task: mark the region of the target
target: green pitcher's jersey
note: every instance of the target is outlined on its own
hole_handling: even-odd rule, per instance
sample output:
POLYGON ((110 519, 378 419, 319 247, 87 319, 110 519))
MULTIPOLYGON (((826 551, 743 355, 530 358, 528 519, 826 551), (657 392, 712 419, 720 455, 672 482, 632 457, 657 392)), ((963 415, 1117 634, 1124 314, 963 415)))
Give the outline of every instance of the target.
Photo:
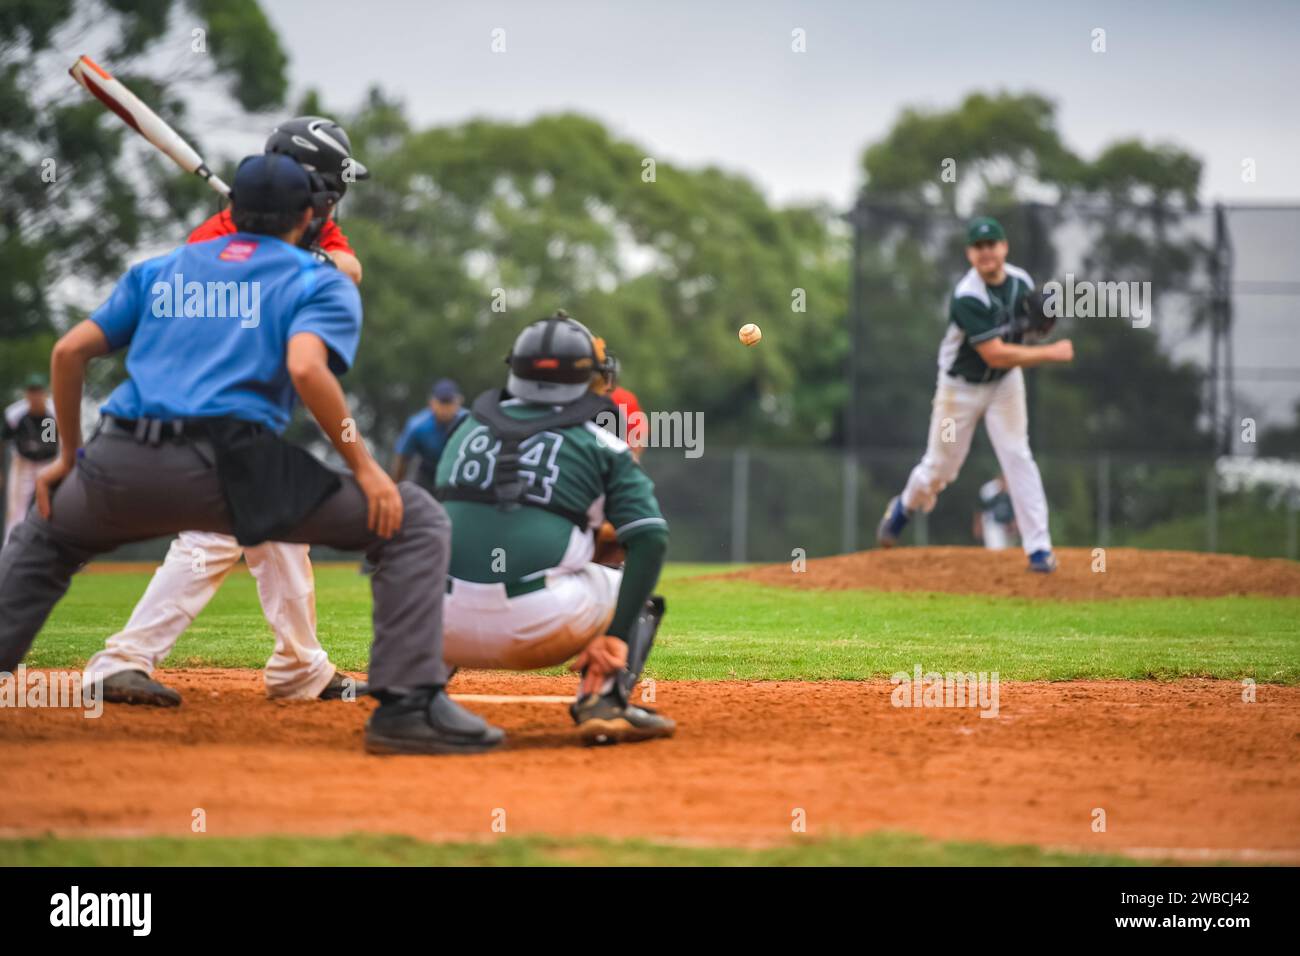
POLYGON ((1009 369, 992 369, 983 360, 974 346, 998 337, 1010 343, 1019 343, 1023 335, 1010 332, 1009 325, 1022 301, 1034 288, 1032 280, 1027 272, 1008 263, 1005 267, 1006 277, 1000 286, 987 286, 974 268, 970 269, 956 286, 949 307, 949 327, 940 348, 939 365, 944 372, 975 383, 995 381, 1006 375, 1009 369))
MULTIPOLYGON (((632 456, 626 442, 592 422, 553 431, 543 431, 520 443, 520 476, 527 484, 520 507, 507 512, 490 503, 450 500, 444 503, 452 521, 451 577, 481 583, 510 583, 535 579, 550 568, 586 563, 592 556, 592 534, 562 516, 527 503, 554 505, 589 517, 588 529, 598 528, 605 519, 613 524, 621 542, 652 529, 667 530, 651 481, 632 456)), ((457 486, 491 490, 500 443, 484 423, 471 415, 450 438, 438 466, 437 487, 457 486)), ((500 405, 510 416, 526 420, 548 414, 551 408, 511 398, 500 405)))

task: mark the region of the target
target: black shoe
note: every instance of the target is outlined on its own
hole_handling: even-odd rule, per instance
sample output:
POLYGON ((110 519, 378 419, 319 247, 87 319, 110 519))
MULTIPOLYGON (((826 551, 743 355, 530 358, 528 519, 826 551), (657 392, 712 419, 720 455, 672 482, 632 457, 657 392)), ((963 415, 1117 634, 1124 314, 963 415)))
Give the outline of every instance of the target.
POLYGON ((345 695, 350 689, 352 693, 350 700, 367 695, 369 691, 368 684, 347 676, 336 670, 327 686, 317 695, 318 699, 328 701, 345 699, 345 695))
POLYGON ((442 687, 418 689, 396 699, 386 695, 383 703, 371 716, 366 727, 365 745, 368 752, 375 754, 469 754, 491 750, 503 742, 506 733, 451 700, 442 687))
POLYGON ((103 679, 102 688, 102 699, 107 702, 164 707, 175 707, 180 705, 183 699, 177 691, 151 679, 145 672, 136 670, 117 672, 103 679))
POLYGON ((622 742, 633 742, 672 736, 675 731, 675 722, 651 709, 630 704, 624 705, 614 691, 604 695, 591 694, 570 706, 570 712, 584 741, 590 744, 610 744, 622 742))

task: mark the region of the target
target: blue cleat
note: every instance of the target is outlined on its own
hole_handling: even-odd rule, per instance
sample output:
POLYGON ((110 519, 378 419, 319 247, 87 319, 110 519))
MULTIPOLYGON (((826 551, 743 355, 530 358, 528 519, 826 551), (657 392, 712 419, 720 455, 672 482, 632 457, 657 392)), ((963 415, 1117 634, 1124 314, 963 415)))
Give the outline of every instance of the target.
POLYGON ((878 526, 876 538, 879 547, 888 548, 896 545, 910 518, 910 513, 902 505, 900 496, 895 496, 888 503, 883 516, 878 526))
POLYGON ((1057 561, 1051 550, 1037 550, 1029 555, 1029 561, 1028 570, 1039 573, 1053 573, 1057 568, 1057 561))

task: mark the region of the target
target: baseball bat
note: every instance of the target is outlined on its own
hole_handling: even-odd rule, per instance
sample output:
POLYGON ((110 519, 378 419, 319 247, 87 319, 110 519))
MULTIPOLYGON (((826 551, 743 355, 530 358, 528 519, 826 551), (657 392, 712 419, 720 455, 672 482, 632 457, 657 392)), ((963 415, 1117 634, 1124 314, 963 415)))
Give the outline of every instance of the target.
POLYGON ((127 124, 187 172, 196 174, 223 196, 229 196, 230 187, 212 172, 195 149, 123 84, 83 53, 69 71, 71 76, 127 124))

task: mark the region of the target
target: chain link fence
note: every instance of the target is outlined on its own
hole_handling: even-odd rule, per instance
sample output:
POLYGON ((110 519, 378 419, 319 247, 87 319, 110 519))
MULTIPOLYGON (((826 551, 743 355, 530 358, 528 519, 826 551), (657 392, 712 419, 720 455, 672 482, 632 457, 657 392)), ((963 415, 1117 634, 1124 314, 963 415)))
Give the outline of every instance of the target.
MULTIPOLYGON (((902 488, 922 449, 912 454, 897 451, 849 452, 830 449, 717 449, 696 460, 653 450, 644 461, 671 526, 673 560, 713 562, 789 562, 799 549, 810 558, 874 547, 875 526, 888 500, 902 488)), ((1091 456, 1038 456, 1049 501, 1054 545, 1080 547, 1132 547, 1233 553, 1299 559, 1297 529, 1300 512, 1300 466, 1257 481, 1243 480, 1227 459, 1209 462, 1102 453, 1091 456)), ((973 530, 980 486, 998 474, 997 462, 981 438, 957 480, 944 491, 933 514, 914 520, 905 542, 936 545, 977 545, 973 530)))
MULTIPOLYGON (((1201 407, 1184 411, 1205 434, 1209 453, 1255 455, 1253 430, 1293 424, 1300 406, 1300 241, 1300 206, 1281 204, 1222 204, 1193 210, 1080 200, 1057 204, 1025 203, 988 210, 1004 221, 1011 244, 1010 260, 1027 270, 1041 286, 1050 281, 1150 286, 1146 315, 1126 318, 1069 316, 1058 327, 1062 334, 1099 333, 1153 337, 1171 364, 1191 369, 1200 380, 1201 407)), ((924 355, 914 347, 918 328, 938 341, 944 324, 947 297, 966 267, 963 250, 965 218, 936 207, 862 198, 848 216, 855 238, 849 330, 853 345, 846 373, 851 397, 845 419, 846 444, 852 448, 897 447, 924 426, 914 393, 934 377, 933 350, 924 355), (899 420, 885 427, 862 412, 898 398, 899 420)), ((1101 393, 1115 385, 1124 368, 1077 366, 1054 371, 1101 393)), ((1031 439, 1036 446, 1052 437, 1034 417, 1036 400, 1031 376, 1031 439)))

